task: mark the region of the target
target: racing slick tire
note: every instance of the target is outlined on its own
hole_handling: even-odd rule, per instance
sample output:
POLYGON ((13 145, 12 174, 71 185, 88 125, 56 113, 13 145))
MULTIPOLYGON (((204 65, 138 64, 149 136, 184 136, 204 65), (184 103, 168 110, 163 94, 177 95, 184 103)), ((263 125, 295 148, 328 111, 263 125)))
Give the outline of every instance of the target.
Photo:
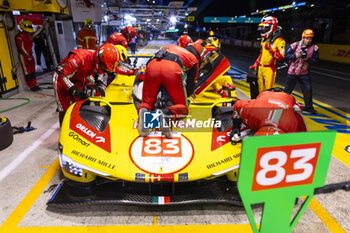
POLYGON ((10 120, 4 117, 0 117, 0 150, 2 150, 6 148, 12 144, 13 140, 13 134, 11 125, 10 120))

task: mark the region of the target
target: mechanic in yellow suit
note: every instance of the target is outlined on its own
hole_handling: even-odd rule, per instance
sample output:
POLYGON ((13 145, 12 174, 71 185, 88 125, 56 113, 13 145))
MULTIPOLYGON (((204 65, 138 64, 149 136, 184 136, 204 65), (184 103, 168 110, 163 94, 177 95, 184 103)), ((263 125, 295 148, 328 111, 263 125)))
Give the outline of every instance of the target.
POLYGON ((285 40, 280 36, 280 32, 281 28, 277 24, 278 22, 276 18, 272 16, 264 16, 262 19, 258 29, 261 33, 262 38, 260 54, 258 58, 253 65, 249 67, 249 70, 254 69, 255 71, 258 67, 258 81, 259 93, 265 90, 273 87, 275 81, 276 73, 276 61, 280 61, 284 58, 285 54, 285 40))

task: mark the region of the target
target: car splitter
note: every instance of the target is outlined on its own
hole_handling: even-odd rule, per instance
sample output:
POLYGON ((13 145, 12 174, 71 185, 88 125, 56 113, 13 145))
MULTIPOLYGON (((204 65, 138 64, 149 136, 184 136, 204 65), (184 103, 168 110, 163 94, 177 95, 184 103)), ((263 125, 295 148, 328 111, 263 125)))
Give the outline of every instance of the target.
POLYGON ((193 181, 195 182, 177 183, 164 182, 158 183, 139 183, 123 181, 110 181, 97 183, 87 186, 79 186, 72 181, 64 180, 60 183, 52 196, 47 203, 48 207, 53 208, 69 208, 80 207, 86 205, 113 204, 148 205, 174 205, 197 204, 230 204, 238 206, 243 206, 238 193, 236 183, 220 179, 193 181))

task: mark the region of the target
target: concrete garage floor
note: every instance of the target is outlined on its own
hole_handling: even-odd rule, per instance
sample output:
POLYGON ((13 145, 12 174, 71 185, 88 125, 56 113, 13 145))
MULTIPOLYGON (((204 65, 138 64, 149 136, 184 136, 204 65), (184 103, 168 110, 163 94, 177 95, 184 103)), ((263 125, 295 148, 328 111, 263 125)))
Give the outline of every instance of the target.
MULTIPOLYGON (((55 111, 56 105, 53 95, 53 91, 49 89, 40 93, 28 92, 23 92, 13 97, 26 97, 31 99, 31 103, 10 111, 0 114, 9 118, 13 126, 25 126, 28 121, 32 121, 32 126, 37 127, 35 131, 14 135, 14 142, 10 147, 0 152, 0 233, 25 232, 122 232, 210 232, 214 231, 229 232, 251 232, 248 220, 243 208, 225 205, 196 205, 175 207, 163 206, 142 207, 134 206, 117 206, 103 205, 57 211, 48 210, 46 206, 47 201, 53 193, 52 187, 60 182, 60 175, 57 157, 57 144, 59 136, 58 116, 55 111)), ((349 214, 350 204, 350 192, 338 191, 334 193, 317 195, 300 220, 293 232, 303 233, 318 232, 350 232, 349 214)), ((326 183, 340 182, 349 180, 350 174, 349 167, 333 157, 330 166, 326 183)), ((144 48, 140 53, 153 53, 159 46, 151 43, 148 47, 144 48)), ((16 103, 0 100, 0 111, 16 103)), ((259 209, 255 209, 256 218, 259 218, 259 209)), ((243 93, 239 92, 239 97, 246 98, 243 93)), ((43 77, 43 81, 50 77, 43 77)))

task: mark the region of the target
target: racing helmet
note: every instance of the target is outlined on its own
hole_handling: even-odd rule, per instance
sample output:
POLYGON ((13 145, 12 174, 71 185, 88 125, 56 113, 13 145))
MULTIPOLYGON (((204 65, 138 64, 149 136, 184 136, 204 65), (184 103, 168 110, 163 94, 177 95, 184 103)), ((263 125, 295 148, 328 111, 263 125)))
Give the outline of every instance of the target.
POLYGON ((124 36, 127 40, 129 42, 132 40, 130 39, 136 36, 136 31, 132 26, 128 26, 123 29, 123 34, 124 36))
POLYGON ((208 37, 206 41, 207 45, 213 45, 215 48, 220 49, 221 49, 221 44, 218 38, 216 37, 208 37))
POLYGON ((286 133, 282 130, 276 127, 272 126, 265 126, 261 128, 255 132, 254 136, 259 136, 270 135, 275 135, 282 134, 286 133))
POLYGON ((114 45, 107 43, 100 46, 96 49, 95 56, 95 62, 97 65, 97 67, 100 71, 105 72, 115 72, 116 67, 119 65, 121 58, 120 54, 118 50, 114 45))
POLYGON ((277 27, 278 21, 275 17, 266 15, 266 16, 263 17, 260 24, 259 23, 258 31, 260 31, 260 34, 262 38, 269 38, 272 33, 276 31, 277 27))
POLYGON ((183 35, 179 37, 177 41, 177 45, 184 48, 190 43, 193 43, 193 41, 190 36, 186 35, 183 35))
POLYGON ((115 45, 115 46, 117 49, 120 55, 120 60, 123 62, 127 61, 128 55, 127 49, 123 46, 121 45, 115 45))
POLYGON ((93 22, 90 18, 86 18, 84 23, 84 27, 91 28, 93 27, 93 22))
POLYGON ((202 61, 201 56, 203 49, 204 48, 200 45, 196 43, 190 43, 184 48, 189 51, 193 54, 194 54, 197 59, 198 59, 199 63, 202 61))
POLYGON ((34 32, 33 25, 32 21, 28 19, 22 19, 20 22, 20 28, 21 30, 29 33, 33 33, 34 32))
POLYGON ((314 37, 314 33, 312 29, 308 29, 304 30, 302 34, 302 38, 313 38, 314 37))

